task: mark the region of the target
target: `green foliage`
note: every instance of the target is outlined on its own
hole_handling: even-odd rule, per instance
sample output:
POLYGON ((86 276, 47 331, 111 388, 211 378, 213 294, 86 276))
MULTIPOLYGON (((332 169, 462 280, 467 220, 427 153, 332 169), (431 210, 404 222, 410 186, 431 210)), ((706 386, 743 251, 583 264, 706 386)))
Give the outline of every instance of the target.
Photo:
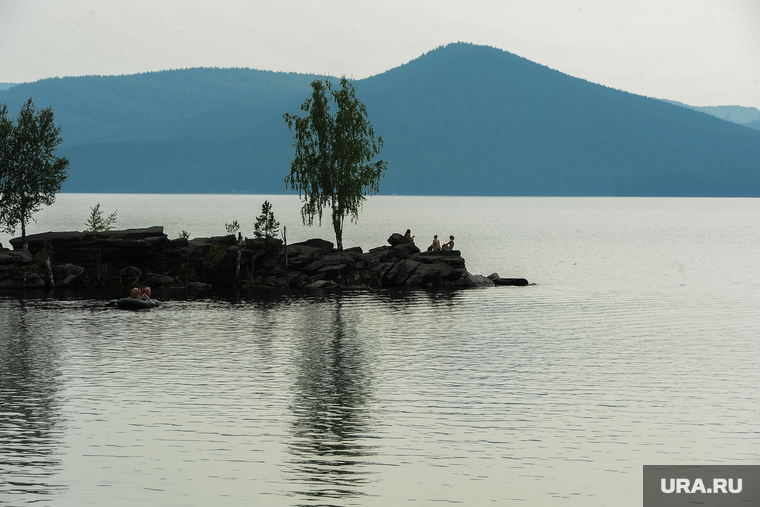
POLYGON ((279 223, 276 219, 272 210, 272 205, 266 199, 262 205, 261 213, 257 218, 254 227, 254 236, 257 238, 264 238, 267 245, 270 239, 277 238, 278 235, 279 223))
POLYGON ((43 243, 43 249, 41 250, 42 256, 43 258, 48 259, 52 259, 54 253, 52 244, 49 240, 45 240, 43 243))
POLYGON ((13 234, 20 223, 23 243, 26 239, 26 225, 43 205, 51 205, 67 176, 66 170, 70 162, 64 157, 56 157, 53 152, 63 141, 60 135, 61 127, 55 127, 52 108, 46 108, 37 112, 31 98, 24 103, 15 122, 8 118, 8 110, 6 105, 0 106, 0 229, 13 234))
POLYGON ((240 226, 237 221, 238 220, 236 220, 229 224, 225 222, 225 228, 228 235, 236 235, 240 228, 240 226))
POLYGON ((114 225, 116 221, 117 210, 104 218, 103 216, 103 212, 100 208, 100 203, 97 203, 96 206, 91 208, 91 213, 85 224, 85 232, 96 233, 109 231, 114 229, 114 225))
POLYGON ((226 254, 225 250, 220 244, 216 243, 212 243, 210 247, 209 251, 203 261, 205 266, 209 271, 215 271, 219 264, 224 258, 226 254))
POLYGON ((190 237, 190 233, 189 232, 185 230, 181 230, 179 234, 178 233, 178 238, 183 238, 187 239, 190 237))
POLYGON ((181 262, 178 277, 184 278, 186 282, 191 282, 197 280, 197 275, 195 269, 189 262, 185 261, 186 262, 181 262))
POLYGON ((340 89, 333 89, 332 83, 326 79, 312 81, 312 95, 300 106, 305 116, 287 113, 283 116, 294 138, 295 157, 291 164, 290 174, 285 179, 286 185, 304 199, 301 215, 304 224, 312 225, 316 216, 321 226, 323 208, 330 206, 338 251, 343 249, 342 234, 344 216, 349 215, 352 221, 358 220, 358 213, 367 196, 379 192, 379 181, 388 165, 382 160, 371 162, 378 155, 383 144, 382 137, 376 137, 364 104, 356 98, 356 91, 353 84, 343 76, 340 80, 340 89))

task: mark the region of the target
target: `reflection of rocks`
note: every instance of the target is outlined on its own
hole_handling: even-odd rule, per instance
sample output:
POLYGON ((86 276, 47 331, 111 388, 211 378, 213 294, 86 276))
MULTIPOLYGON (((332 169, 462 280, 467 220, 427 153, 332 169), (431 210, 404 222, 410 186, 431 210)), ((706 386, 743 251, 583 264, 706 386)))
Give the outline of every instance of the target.
MULTIPOLYGON (((387 240, 388 244, 365 252, 358 247, 335 251, 331 242, 315 239, 289 245, 286 251, 280 240, 247 239, 240 244, 233 235, 204 238, 169 240, 160 226, 92 234, 79 232, 46 233, 27 236, 28 250, 0 251, 0 288, 32 288, 52 284, 43 264, 47 255, 52 255, 54 284, 71 288, 101 286, 127 287, 137 281, 146 281, 153 287, 185 286, 208 284, 219 286, 263 286, 287 288, 382 287, 481 287, 499 285, 528 285, 525 279, 499 277, 496 273, 488 277, 469 274, 459 250, 423 252, 401 234, 393 233, 387 240)), ((20 238, 14 238, 10 243, 20 249, 20 238)))
MULTIPOLYGON (((62 440, 64 426, 60 409, 62 401, 61 392, 63 387, 60 375, 60 352, 48 322, 41 321, 32 311, 27 311, 22 301, 21 305, 5 305, 0 323, 0 408, 0 497, 14 505, 38 502, 43 504, 65 488, 55 477, 61 467, 61 456, 65 453, 62 440)), ((7 505, 1 500, 0 505, 7 505)))
MULTIPOLYGON (((290 427, 291 438, 287 448, 291 457, 285 465, 285 471, 290 477, 289 483, 295 487, 294 495, 311 499, 336 499, 357 497, 364 494, 361 489, 368 481, 368 468, 377 452, 376 446, 372 445, 373 421, 369 405, 372 399, 371 360, 366 354, 363 341, 359 339, 355 327, 344 321, 341 302, 337 300, 334 314, 321 307, 312 314, 307 311, 303 314, 303 332, 297 334, 300 341, 296 358, 297 373, 291 406, 292 420, 290 427)), ((332 503, 318 503, 325 506, 332 503)))

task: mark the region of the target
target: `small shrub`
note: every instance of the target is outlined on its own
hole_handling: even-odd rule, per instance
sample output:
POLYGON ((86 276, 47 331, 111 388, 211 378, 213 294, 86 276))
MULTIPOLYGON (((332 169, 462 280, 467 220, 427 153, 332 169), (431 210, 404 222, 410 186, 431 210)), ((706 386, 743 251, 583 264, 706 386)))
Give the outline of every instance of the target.
POLYGON ((183 230, 178 234, 178 238, 183 238, 187 239, 190 237, 190 233, 188 231, 184 230, 183 230))
POLYGON ((96 206, 91 208, 91 213, 85 224, 85 232, 89 232, 93 234, 112 230, 113 231, 118 209, 111 214, 104 218, 102 209, 100 211, 100 205, 98 202, 96 206))
POLYGON ((228 235, 236 235, 240 228, 240 226, 236 220, 229 224, 225 223, 225 228, 228 235))
POLYGON ((43 259, 52 259, 53 255, 53 249, 52 244, 49 240, 45 240, 43 243, 43 248, 41 251, 43 259))
POLYGON ((216 243, 212 243, 209 251, 203 261, 206 268, 211 271, 214 271, 225 256, 226 253, 224 248, 220 244, 216 243))
POLYGON ((261 215, 256 220, 254 228, 254 236, 257 238, 264 238, 267 245, 269 240, 277 237, 278 235, 279 222, 276 220, 273 212, 271 203, 265 200, 262 206, 261 215))

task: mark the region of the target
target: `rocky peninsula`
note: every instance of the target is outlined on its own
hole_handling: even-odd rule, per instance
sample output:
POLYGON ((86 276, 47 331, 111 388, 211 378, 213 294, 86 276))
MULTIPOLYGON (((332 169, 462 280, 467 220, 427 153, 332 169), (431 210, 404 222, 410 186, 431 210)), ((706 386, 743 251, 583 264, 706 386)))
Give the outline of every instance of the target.
POLYGON ((333 243, 320 239, 285 245, 278 239, 244 239, 233 235, 205 238, 168 238, 160 225, 147 228, 100 232, 49 232, 27 236, 27 249, 23 248, 20 237, 10 240, 13 250, 0 247, 0 289, 127 287, 144 280, 153 287, 177 287, 200 288, 213 287, 326 289, 337 288, 422 287, 432 288, 441 287, 463 288, 502 285, 528 285, 524 278, 502 278, 496 273, 486 276, 469 274, 459 250, 423 252, 401 234, 391 233, 387 244, 365 252, 359 247, 335 251, 333 243))

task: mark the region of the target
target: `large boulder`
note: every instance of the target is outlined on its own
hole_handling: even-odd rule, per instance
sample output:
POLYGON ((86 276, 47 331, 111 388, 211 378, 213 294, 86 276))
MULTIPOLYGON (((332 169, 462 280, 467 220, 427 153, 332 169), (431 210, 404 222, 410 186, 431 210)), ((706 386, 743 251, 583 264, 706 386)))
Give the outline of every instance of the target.
POLYGON ((65 287, 79 282, 84 283, 85 275, 85 270, 83 267, 72 264, 64 264, 53 267, 55 282, 56 287, 65 287))
POLYGON ((395 246, 405 244, 412 244, 414 243, 403 235, 398 233, 394 233, 386 240, 391 246, 395 246))
POLYGON ((41 288, 45 286, 45 281, 38 273, 26 273, 19 276, 10 277, 4 279, 0 279, 0 289, 20 289, 18 288, 26 289, 41 288))
POLYGON ((450 250, 448 251, 440 251, 422 252, 411 257, 413 260, 424 263, 441 263, 446 264, 454 268, 459 268, 464 267, 465 262, 458 250, 450 250))
POLYGON ((356 263, 356 261, 351 255, 347 255, 340 253, 336 254, 326 255, 321 259, 312 262, 305 266, 303 269, 308 272, 314 272, 319 271, 328 266, 340 265, 353 267, 356 263))
POLYGON ((383 280, 385 285, 403 285, 407 280, 415 271, 419 267, 420 263, 409 259, 404 259, 395 264, 385 275, 383 280))
POLYGON ((0 253, 0 265, 9 264, 17 265, 22 264, 28 264, 34 261, 34 257, 29 251, 25 250, 18 250, 16 251, 9 251, 4 253, 0 253))
POLYGON ((482 275, 473 275, 469 275, 464 277, 457 281, 457 286, 472 287, 493 287, 496 285, 493 281, 482 275))
POLYGON ((412 243, 403 243, 393 246, 391 249, 391 254, 388 255, 393 255, 399 259, 406 259, 416 254, 420 253, 420 249, 412 243))
POLYGON ((447 264, 441 263, 432 263, 428 264, 420 264, 415 273, 425 282, 435 279, 446 279, 453 273, 453 268, 447 264))
POLYGON ((174 285, 175 281, 174 277, 170 276, 163 275, 155 273, 147 273, 145 279, 149 286, 154 287, 161 287, 165 285, 174 285))
POLYGON ((296 245, 288 245, 288 262, 290 268, 299 269, 311 262, 312 262, 325 252, 319 247, 315 247, 302 244, 296 245))
MULTIPOLYGON (((56 247, 80 245, 89 240, 117 239, 130 240, 165 237, 162 226, 152 226, 154 227, 119 230, 115 230, 97 233, 91 233, 75 231, 53 232, 48 232, 25 236, 29 249, 35 252, 44 248, 46 242, 50 244, 55 252, 56 247)), ((22 239, 20 237, 9 240, 14 249, 18 250, 22 248, 22 239)))
POLYGON ((525 286, 529 285, 528 279, 520 278, 504 278, 498 277, 492 280, 495 285, 506 286, 525 286))
POLYGON ((288 245, 288 249, 295 247, 300 247, 300 246, 319 249, 323 254, 327 254, 332 252, 333 248, 333 243, 322 239, 315 238, 306 241, 295 243, 288 245))
MULTIPOLYGON (((85 239, 83 232, 71 231, 65 231, 63 232, 48 232, 37 234, 27 235, 26 239, 29 249, 36 251, 42 249, 46 242, 54 246, 69 245, 80 245, 85 239)), ((21 250, 23 246, 21 237, 10 239, 10 243, 15 250, 21 250)))

